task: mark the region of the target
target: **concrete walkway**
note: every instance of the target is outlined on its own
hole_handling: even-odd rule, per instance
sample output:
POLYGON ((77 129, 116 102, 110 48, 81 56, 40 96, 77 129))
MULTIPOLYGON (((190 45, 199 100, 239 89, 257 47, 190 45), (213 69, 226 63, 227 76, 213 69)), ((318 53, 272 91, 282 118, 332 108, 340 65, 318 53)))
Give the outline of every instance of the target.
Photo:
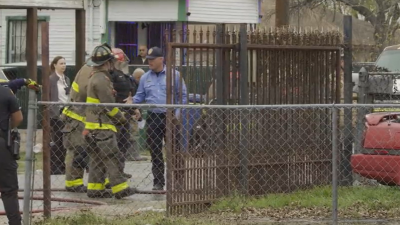
MULTIPOLYGON (((111 199, 91 199, 86 196, 86 194, 80 193, 58 192, 52 190, 52 198, 61 198, 73 200, 78 200, 101 201, 108 204, 105 206, 97 206, 92 210, 102 215, 120 215, 133 213, 144 208, 165 209, 166 195, 137 194, 121 200, 111 199)), ((126 162, 125 172, 133 175, 133 178, 129 182, 131 187, 135 187, 141 190, 145 190, 147 191, 152 189, 153 181, 153 177, 151 173, 151 162, 126 162)), ((60 202, 52 201, 52 209, 59 208, 82 209, 79 207, 87 208, 93 206, 89 204, 81 204, 70 202, 60 202)), ((65 176, 63 175, 52 175, 51 180, 52 188, 64 188, 65 176)), ((42 171, 36 171, 34 178, 34 188, 39 189, 43 188, 43 184, 42 171)), ((32 210, 43 210, 43 201, 34 200, 32 206, 32 210)), ((25 174, 19 174, 19 185, 21 189, 24 189, 25 174)), ((0 224, 7 224, 7 220, 5 216, 0 216, 0 224)), ((33 196, 43 196, 43 192, 34 192, 33 196)), ((86 184, 87 182, 88 174, 86 172, 84 178, 86 184)), ((20 200, 20 208, 23 209, 23 200, 20 200)), ((2 203, 0 206, 0 211, 4 211, 2 203)), ((23 192, 19 192, 19 196, 23 196, 23 192)), ((60 213, 52 213, 56 215, 60 213)))

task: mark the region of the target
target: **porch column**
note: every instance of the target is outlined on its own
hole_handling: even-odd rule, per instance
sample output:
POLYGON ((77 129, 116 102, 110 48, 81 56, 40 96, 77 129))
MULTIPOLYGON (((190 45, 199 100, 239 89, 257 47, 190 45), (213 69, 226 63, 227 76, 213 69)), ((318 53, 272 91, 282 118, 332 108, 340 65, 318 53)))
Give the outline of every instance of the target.
POLYGON ((26 40, 26 53, 27 69, 27 73, 30 79, 37 81, 37 64, 38 42, 38 31, 37 12, 37 8, 31 8, 27 9, 27 19, 26 40))
POLYGON ((75 32, 76 37, 75 44, 75 49, 76 47, 75 54, 75 62, 76 72, 83 66, 85 62, 86 44, 85 23, 86 18, 85 17, 85 10, 83 9, 79 9, 75 11, 75 21, 76 19, 75 32))

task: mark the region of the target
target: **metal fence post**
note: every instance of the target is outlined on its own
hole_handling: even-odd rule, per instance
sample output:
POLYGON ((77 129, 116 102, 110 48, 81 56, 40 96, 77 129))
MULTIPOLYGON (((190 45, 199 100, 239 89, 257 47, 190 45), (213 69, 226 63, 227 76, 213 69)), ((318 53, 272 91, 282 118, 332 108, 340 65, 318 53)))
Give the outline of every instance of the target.
MULTIPOLYGON (((344 124, 345 124, 343 132, 343 148, 341 160, 341 185, 347 186, 352 185, 351 158, 352 153, 353 149, 353 139, 352 108, 344 108, 344 124)), ((344 16, 343 27, 344 25, 344 104, 352 104, 353 99, 352 98, 353 83, 352 80, 352 16, 344 16)))
MULTIPOLYGON (((249 105, 249 95, 248 86, 249 84, 247 64, 248 64, 247 43, 247 24, 241 24, 240 27, 240 59, 239 63, 240 79, 240 94, 241 92, 240 101, 240 105, 249 105)), ((242 190, 242 194, 247 195, 248 193, 248 178, 249 170, 248 166, 249 162, 248 155, 248 127, 248 118, 249 118, 247 110, 241 113, 241 120, 242 128, 240 131, 240 168, 240 182, 242 190)))
POLYGON ((29 90, 28 114, 27 127, 27 133, 25 163, 25 178, 24 189, 23 212, 23 221, 25 225, 30 225, 30 215, 31 187, 31 183, 33 171, 33 151, 34 135, 36 123, 36 117, 35 117, 37 109, 37 96, 34 90, 29 90))
MULTIPOLYGON (((43 111, 42 130, 43 128, 43 192, 43 202, 44 218, 51 218, 51 180, 50 157, 50 144, 51 140, 50 113, 51 105, 45 105, 43 111)), ((42 83, 43 87, 42 92, 42 101, 49 101, 49 86, 49 76, 45 76, 50 74, 49 61, 49 22, 44 22, 41 24, 42 38, 42 75, 42 83)))
MULTIPOLYGON (((369 76, 368 72, 365 67, 362 67, 360 71, 359 72, 359 85, 358 100, 359 104, 369 104, 368 90, 369 88, 369 76)), ((357 135, 355 143, 355 153, 360 153, 362 149, 362 142, 361 144, 363 134, 364 122, 364 117, 367 113, 366 109, 364 108, 358 108, 357 113, 357 131, 356 135, 357 135)))
POLYGON ((332 111, 332 214, 333 224, 337 224, 338 220, 338 115, 339 117, 338 108, 334 105, 333 104, 332 111))

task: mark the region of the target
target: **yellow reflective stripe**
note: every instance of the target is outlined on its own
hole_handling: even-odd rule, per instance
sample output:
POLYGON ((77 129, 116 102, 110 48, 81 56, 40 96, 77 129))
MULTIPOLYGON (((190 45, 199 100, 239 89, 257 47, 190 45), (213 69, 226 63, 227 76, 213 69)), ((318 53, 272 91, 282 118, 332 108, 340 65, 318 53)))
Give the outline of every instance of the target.
POLYGON ((105 181, 104 185, 105 184, 106 185, 110 183, 109 178, 106 178, 105 181))
POLYGON ((82 116, 81 116, 78 114, 71 111, 67 108, 65 108, 62 113, 67 116, 73 119, 83 122, 85 122, 86 118, 82 116))
POLYGON ((79 93, 79 85, 75 82, 72 83, 72 88, 75 92, 79 93))
POLYGON ((119 184, 112 187, 111 189, 114 194, 124 190, 128 188, 129 188, 129 186, 127 182, 126 182, 119 184))
POLYGON ((87 189, 90 190, 105 190, 105 185, 101 183, 88 183, 88 185, 87 189))
POLYGON ((95 98, 89 97, 87 97, 86 102, 89 103, 100 103, 100 100, 95 98))
POLYGON ((70 181, 66 180, 65 183, 66 187, 73 187, 80 186, 84 184, 83 181, 83 179, 78 179, 70 181))
POLYGON ((115 126, 111 124, 101 124, 101 127, 99 123, 87 122, 85 122, 85 129, 92 130, 111 130, 115 132, 117 132, 117 130, 115 126))
POLYGON ((115 107, 111 110, 112 111, 107 112, 107 116, 108 115, 112 117, 114 117, 119 111, 119 109, 115 107))

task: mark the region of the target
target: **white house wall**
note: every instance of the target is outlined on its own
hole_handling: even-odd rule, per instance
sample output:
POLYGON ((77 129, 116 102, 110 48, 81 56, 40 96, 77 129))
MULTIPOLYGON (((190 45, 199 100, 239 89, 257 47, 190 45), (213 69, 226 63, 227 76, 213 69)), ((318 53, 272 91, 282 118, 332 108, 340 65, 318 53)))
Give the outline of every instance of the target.
POLYGON ((259 0, 190 0, 188 4, 188 12, 191 14, 188 17, 188 21, 195 22, 218 23, 259 23, 259 0))
POLYGON ((168 21, 177 21, 178 17, 178 0, 145 0, 147 1, 140 0, 134 1, 136 0, 110 0, 109 2, 108 21, 130 21, 139 22, 168 21))
POLYGON ((0 0, 0 5, 2 8, 13 7, 29 7, 48 8, 61 8, 80 9, 84 8, 84 0, 0 0))
MULTIPOLYGON (((49 24, 50 33, 49 34, 50 60, 59 55, 65 57, 68 64, 75 64, 75 10, 38 10, 38 16, 46 16, 50 17, 49 24)), ((26 10, 14 9, 0 9, 0 35, 1 39, 0 44, 0 64, 2 65, 6 64, 7 44, 7 27, 6 16, 26 16, 26 10)), ((89 55, 96 44, 100 44, 101 36, 99 32, 99 15, 98 8, 94 8, 93 41, 89 40, 90 36, 90 32, 89 25, 90 27, 89 10, 86 11, 86 51, 89 55)))

